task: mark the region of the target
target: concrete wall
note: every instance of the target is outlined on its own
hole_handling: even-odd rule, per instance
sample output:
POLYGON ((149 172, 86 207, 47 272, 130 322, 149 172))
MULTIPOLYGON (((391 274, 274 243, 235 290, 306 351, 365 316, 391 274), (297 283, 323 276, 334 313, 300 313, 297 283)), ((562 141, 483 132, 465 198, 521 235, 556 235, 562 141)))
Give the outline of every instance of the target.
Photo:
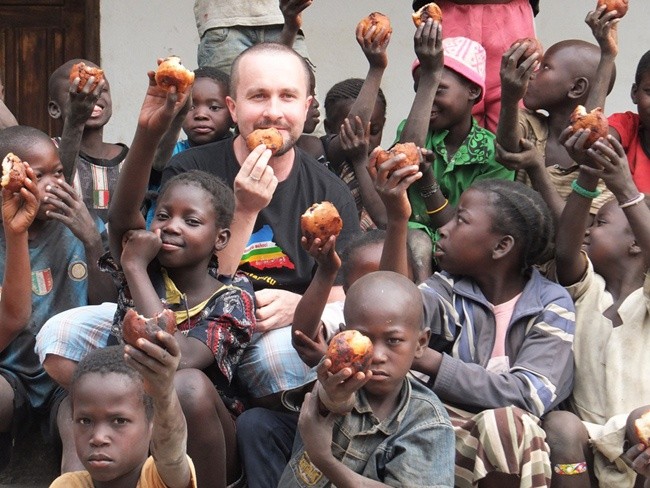
MULTIPOLYGON (((113 97, 114 115, 105 132, 106 140, 130 143, 142 98, 146 87, 146 71, 155 68, 155 58, 172 53, 179 55, 190 69, 196 68, 196 47, 198 40, 193 14, 193 0, 149 0, 145 2, 135 2, 128 0, 102 0, 101 5, 101 20, 102 66, 108 73, 113 97)), ((410 0, 318 0, 304 13, 304 26, 312 59, 317 67, 318 91, 322 98, 333 84, 348 77, 366 77, 367 63, 354 37, 355 26, 362 17, 375 10, 382 11, 392 19, 394 31, 389 50, 389 64, 382 86, 388 101, 388 119, 384 135, 384 144, 391 143, 397 123, 407 115, 413 96, 410 66, 414 56, 412 45, 413 26, 410 19, 410 0)), ((636 0, 619 26, 620 51, 617 64, 618 74, 616 86, 608 101, 607 112, 630 110, 634 108, 629 99, 629 91, 638 59, 650 46, 650 31, 647 27, 648 16, 642 0, 636 0)), ((593 41, 590 30, 584 21, 587 12, 595 6, 595 0, 543 0, 536 22, 539 37, 545 47, 566 38, 578 38, 593 41)))

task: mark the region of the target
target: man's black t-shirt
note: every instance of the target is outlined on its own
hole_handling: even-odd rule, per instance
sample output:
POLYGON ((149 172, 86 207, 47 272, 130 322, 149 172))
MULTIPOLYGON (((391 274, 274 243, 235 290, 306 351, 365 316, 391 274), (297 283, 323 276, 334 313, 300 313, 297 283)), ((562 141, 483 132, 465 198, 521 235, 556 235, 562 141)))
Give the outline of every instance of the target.
MULTIPOLYGON (((287 179, 279 183, 269 205, 259 213, 253 232, 241 260, 240 269, 248 275, 256 290, 267 288, 277 288, 303 294, 310 282, 315 268, 315 261, 300 245, 301 232, 300 217, 305 210, 314 203, 325 201, 332 202, 340 214, 343 221, 343 229, 337 240, 337 249, 342 251, 360 227, 355 203, 346 185, 322 165, 299 148, 295 148, 296 155, 293 167, 287 179)), ((231 139, 188 149, 173 157, 163 172, 162 185, 174 175, 193 169, 203 170, 219 177, 232 187, 240 166, 236 159, 231 139)))

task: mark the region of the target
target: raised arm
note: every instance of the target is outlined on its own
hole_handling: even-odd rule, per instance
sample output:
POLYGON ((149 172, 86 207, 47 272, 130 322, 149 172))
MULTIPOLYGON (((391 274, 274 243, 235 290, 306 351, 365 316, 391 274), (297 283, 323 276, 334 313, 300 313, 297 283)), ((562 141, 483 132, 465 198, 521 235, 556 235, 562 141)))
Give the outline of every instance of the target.
POLYGON ((4 276, 2 286, 2 295, 0 299, 0 352, 28 325, 32 310, 31 273, 28 245, 28 229, 35 217, 39 208, 38 190, 35 183, 36 179, 31 169, 27 167, 27 178, 24 186, 19 193, 13 193, 6 189, 2 189, 2 224, 4 229, 6 242, 4 276))
POLYGON ((420 63, 420 76, 414 100, 402 132, 400 136, 400 142, 413 142, 419 147, 425 147, 426 140, 429 129, 431 111, 442 74, 444 62, 444 54, 442 44, 442 29, 440 24, 428 18, 425 23, 417 27, 414 37, 414 47, 415 53, 420 63))
POLYGON ((168 92, 157 86, 153 71, 148 73, 149 79, 149 86, 140 113, 136 130, 132 144, 120 173, 109 211, 110 243, 111 252, 115 260, 119 260, 122 252, 122 237, 129 230, 145 228, 145 220, 140 211, 140 207, 145 195, 152 165, 157 146, 175 116, 185 103, 188 93, 176 93, 175 88, 168 92))
POLYGON ((589 12, 585 20, 590 27, 595 38, 599 45, 601 50, 601 54, 595 80, 589 90, 589 94, 585 104, 588 111, 598 107, 604 108, 606 99, 613 77, 615 66, 615 60, 618 53, 618 45, 617 30, 620 19, 614 18, 615 12, 609 12, 605 13, 605 7, 604 5, 593 11, 589 12))
POLYGON ((405 156, 401 154, 389 159, 380 165, 376 164, 377 149, 371 153, 368 165, 368 171, 387 210, 387 232, 380 263, 380 270, 394 271, 408 277, 410 272, 408 264, 407 243, 408 230, 407 225, 411 212, 411 206, 408 199, 407 190, 411 184, 421 178, 422 174, 417 166, 407 166, 391 172, 392 168, 400 163, 405 156))
POLYGON ((518 65, 528 46, 526 43, 512 45, 502 56, 500 73, 502 90, 500 115, 497 130, 497 142, 507 151, 513 153, 520 151, 520 141, 524 135, 519 123, 519 103, 526 92, 531 75, 539 64, 538 53, 533 54, 518 65))
POLYGON ((165 167, 171 158, 176 144, 178 140, 185 119, 192 103, 191 96, 187 98, 185 105, 177 114, 168 129, 163 136, 157 147, 152 166, 156 171, 162 171, 165 167))
POLYGON ((125 361, 140 373, 144 380, 144 390, 153 399, 153 423, 151 445, 151 452, 158 472, 165 485, 170 488, 186 488, 191 485, 193 475, 186 452, 187 436, 186 420, 174 387, 173 379, 181 357, 179 345, 173 336, 161 330, 157 332, 157 339, 163 344, 162 348, 145 339, 139 339, 139 349, 128 345, 125 346, 125 361))
POLYGON ((284 24, 280 36, 279 42, 292 48, 298 33, 302 26, 302 12, 312 4, 314 0, 280 0, 280 9, 284 17, 284 24))
POLYGON ((314 277, 296 307, 292 327, 292 342, 305 363, 309 364, 313 362, 312 354, 320 352, 321 358, 324 351, 303 351, 302 347, 305 341, 300 340, 303 335, 313 343, 319 344, 319 336, 322 337, 322 323, 321 318, 342 263, 335 249, 336 237, 331 237, 327 242, 323 243, 317 238, 310 242, 304 235, 301 239, 301 245, 316 261, 318 265, 314 277), (308 352, 309 357, 303 358, 303 352, 308 352))
POLYGON ((59 154, 61 162, 63 166, 63 171, 66 182, 72 184, 72 179, 76 169, 76 163, 79 156, 80 148, 86 122, 91 116, 97 102, 102 93, 106 88, 106 81, 102 79, 97 85, 94 90, 90 91, 94 82, 94 77, 90 77, 81 91, 76 92, 80 81, 78 77, 70 84, 69 93, 70 107, 65 117, 62 135, 59 145, 59 154))
MULTIPOLYGON (((376 27, 371 27, 363 36, 361 26, 357 25, 356 38, 369 64, 368 72, 358 96, 350 109, 348 117, 359 117, 364 127, 369 123, 375 107, 384 72, 388 63, 388 58, 386 52, 391 36, 390 34, 384 35, 382 30, 376 33, 376 27)), ((338 136, 334 136, 330 141, 327 155, 329 160, 335 164, 342 162, 345 157, 341 147, 341 142, 338 136)))

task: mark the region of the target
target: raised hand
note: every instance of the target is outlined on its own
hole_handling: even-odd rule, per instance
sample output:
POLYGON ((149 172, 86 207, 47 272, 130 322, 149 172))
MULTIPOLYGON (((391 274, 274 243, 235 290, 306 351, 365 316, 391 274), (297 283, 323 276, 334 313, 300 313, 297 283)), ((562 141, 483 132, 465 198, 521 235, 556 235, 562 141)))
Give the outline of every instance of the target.
POLYGON ((39 194, 35 176, 31 168, 25 161, 26 178, 20 192, 14 193, 6 188, 2 190, 2 216, 5 232, 12 232, 16 234, 21 234, 26 232, 33 222, 38 212, 39 206, 39 194))

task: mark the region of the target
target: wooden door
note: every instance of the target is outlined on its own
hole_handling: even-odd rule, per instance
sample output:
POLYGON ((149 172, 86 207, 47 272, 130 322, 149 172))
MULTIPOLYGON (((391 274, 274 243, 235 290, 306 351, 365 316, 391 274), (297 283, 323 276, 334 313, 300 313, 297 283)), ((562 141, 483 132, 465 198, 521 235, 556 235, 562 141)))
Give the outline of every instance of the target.
POLYGON ((21 124, 36 127, 52 135, 60 135, 62 127, 61 122, 52 120, 47 113, 48 93, 47 87, 49 75, 66 60, 77 57, 89 59, 99 64, 99 0, 0 0, 0 69, 5 88, 5 102, 21 124))

